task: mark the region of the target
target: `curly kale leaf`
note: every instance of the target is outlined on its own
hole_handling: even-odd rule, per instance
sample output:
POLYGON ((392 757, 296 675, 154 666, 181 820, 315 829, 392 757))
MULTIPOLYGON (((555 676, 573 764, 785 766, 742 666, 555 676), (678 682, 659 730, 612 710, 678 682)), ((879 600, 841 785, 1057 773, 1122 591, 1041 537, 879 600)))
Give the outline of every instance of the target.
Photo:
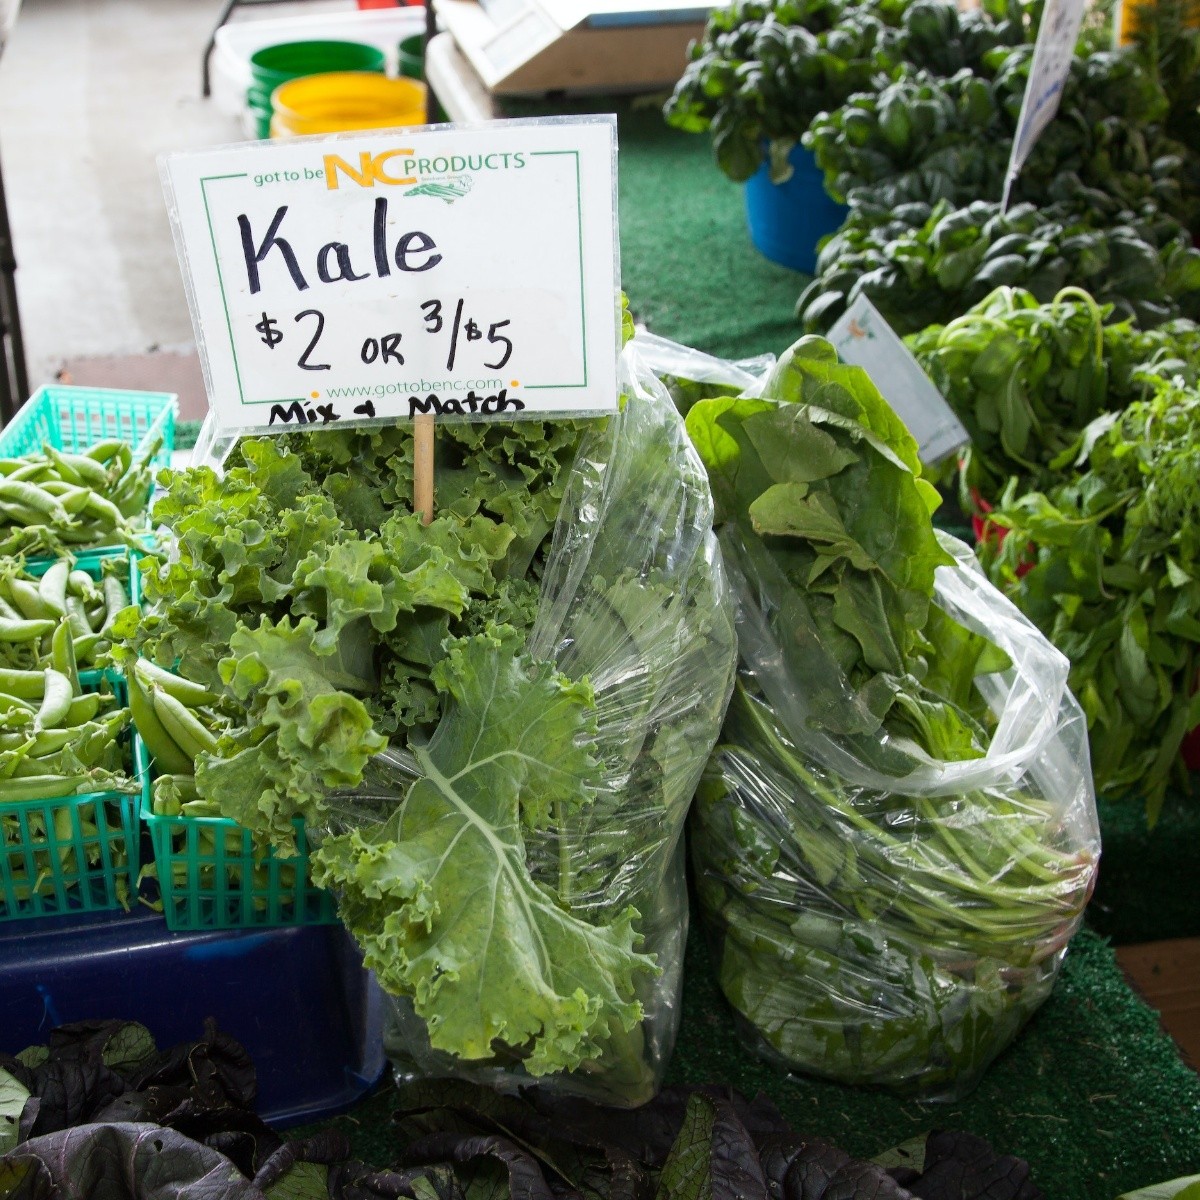
POLYGON ((275 625, 264 619, 255 630, 240 626, 230 638, 230 656, 221 661, 221 677, 230 694, 243 705, 244 721, 220 739, 217 754, 198 756, 196 775, 200 795, 217 803, 222 811, 286 853, 294 850, 294 817, 321 815, 328 789, 356 785, 370 756, 386 747, 386 740, 375 731, 364 703, 348 691, 358 685, 358 679, 339 670, 339 659, 319 641, 318 627, 310 617, 292 625, 286 618, 275 625))

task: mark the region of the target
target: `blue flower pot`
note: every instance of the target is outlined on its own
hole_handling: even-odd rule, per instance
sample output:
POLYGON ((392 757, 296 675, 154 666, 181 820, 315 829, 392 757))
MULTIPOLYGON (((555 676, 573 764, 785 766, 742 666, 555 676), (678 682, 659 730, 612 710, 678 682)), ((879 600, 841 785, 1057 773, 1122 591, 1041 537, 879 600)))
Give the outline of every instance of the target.
POLYGON ((797 144, 788 156, 794 172, 786 182, 777 185, 770 180, 768 163, 764 161, 757 172, 745 184, 745 195, 748 226, 753 244, 768 259, 795 270, 812 274, 816 265, 817 244, 825 236, 833 232, 844 222, 848 209, 830 198, 824 189, 822 172, 818 168, 811 152, 797 144))

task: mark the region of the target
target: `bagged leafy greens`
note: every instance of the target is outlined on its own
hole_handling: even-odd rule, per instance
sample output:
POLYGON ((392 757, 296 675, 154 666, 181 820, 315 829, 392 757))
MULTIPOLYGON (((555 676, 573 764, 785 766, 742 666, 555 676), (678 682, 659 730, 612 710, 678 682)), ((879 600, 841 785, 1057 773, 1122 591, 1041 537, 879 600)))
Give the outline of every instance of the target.
POLYGON ((722 735, 698 792, 691 831, 696 883, 723 990, 763 1055, 792 1068, 847 1082, 954 1096, 969 1089, 1049 992, 1092 887, 1099 845, 1083 713, 1066 687, 1068 663, 977 571, 966 548, 932 530, 936 491, 921 477, 915 443, 862 370, 840 364, 828 342, 805 337, 783 358, 758 397, 701 400, 688 413, 687 429, 709 472, 716 503, 719 539, 737 601, 738 681, 722 735))
POLYGON ((733 396, 757 392, 766 376, 775 365, 776 356, 769 353, 734 362, 724 360, 652 333, 644 331, 638 334, 637 342, 639 361, 663 383, 680 413, 685 416, 695 402, 701 399, 727 395, 733 396))
POLYGON ((306 823, 315 881, 336 891, 341 915, 394 1004, 387 1044, 400 1072, 458 1074, 499 1084, 548 1076, 563 1089, 631 1105, 654 1094, 674 1038, 687 916, 681 837, 686 810, 724 715, 736 661, 731 604, 715 544, 708 481, 669 397, 629 347, 623 360, 623 408, 606 422, 439 424, 436 519, 424 528, 411 510, 411 437, 407 429, 347 431, 290 440, 243 441, 223 479, 204 468, 173 477, 157 513, 175 532, 174 550, 148 577, 149 614, 126 613, 126 642, 211 689, 231 724, 212 750, 196 755, 196 791, 283 854, 292 849, 297 817, 306 823))
POLYGON ((541 584, 537 616, 526 640, 496 630, 459 643, 434 672, 450 703, 430 741, 376 761, 357 795, 339 797, 341 806, 315 858, 317 881, 338 891, 341 912, 385 988, 396 997, 388 1050, 401 1069, 424 1074, 461 1074, 499 1084, 556 1072, 563 1087, 630 1104, 653 1094, 673 1042, 687 917, 681 838, 687 808, 726 706, 736 660, 731 608, 711 531, 711 499, 704 473, 665 390, 636 366, 636 344, 625 360, 625 406, 619 415, 584 436, 569 480, 541 584))

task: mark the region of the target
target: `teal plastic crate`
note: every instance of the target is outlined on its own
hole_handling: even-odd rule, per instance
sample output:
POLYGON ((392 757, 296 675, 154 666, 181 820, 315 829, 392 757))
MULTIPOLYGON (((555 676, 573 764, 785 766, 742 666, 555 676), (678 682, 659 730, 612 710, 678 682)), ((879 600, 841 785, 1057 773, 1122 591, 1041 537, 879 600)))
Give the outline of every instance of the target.
MULTIPOLYGON (((140 860, 138 812, 147 792, 143 773, 138 794, 107 791, 24 801, 0 802, 0 921, 119 909, 129 911, 135 900, 140 860)), ((123 704, 124 681, 107 671, 103 675, 123 704)), ((84 691, 94 690, 101 684, 84 684, 84 691)))
POLYGON ((169 466, 174 445, 177 399, 176 394, 53 385, 40 388, 0 433, 0 457, 12 457, 41 451, 46 443, 66 452, 81 452, 101 440, 117 438, 134 447, 134 461, 145 458, 155 441, 161 437, 162 444, 150 461, 156 466, 169 466))
POLYGON ((147 784, 142 791, 141 818, 150 835, 164 915, 168 928, 174 931, 223 930, 337 923, 336 903, 332 894, 311 884, 308 847, 303 820, 294 820, 298 854, 285 860, 272 852, 257 857, 250 832, 233 820, 222 817, 167 816, 154 813, 145 745, 135 733, 135 761, 147 784))
MULTIPOLYGON (((134 765, 142 786, 141 818, 150 836, 163 913, 171 931, 227 930, 338 923, 334 895, 312 884, 304 821, 298 817, 293 821, 298 851, 295 857, 284 859, 269 850, 265 856, 256 854, 251 832, 229 818, 155 814, 152 799, 153 763, 143 740, 134 728, 134 765)), ((134 603, 140 599, 137 565, 132 570, 134 603)))

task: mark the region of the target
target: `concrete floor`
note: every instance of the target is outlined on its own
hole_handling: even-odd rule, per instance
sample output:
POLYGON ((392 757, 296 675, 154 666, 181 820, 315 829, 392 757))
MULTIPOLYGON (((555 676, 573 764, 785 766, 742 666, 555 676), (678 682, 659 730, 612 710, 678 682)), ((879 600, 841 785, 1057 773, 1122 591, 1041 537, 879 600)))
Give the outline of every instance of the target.
POLYGON ((240 124, 200 96, 201 54, 221 0, 24 0, 0 62, 0 149, 16 258, 18 295, 32 388, 50 380, 65 362, 93 355, 139 354, 154 348, 191 349, 193 334, 156 163, 159 153, 244 139, 240 124))

